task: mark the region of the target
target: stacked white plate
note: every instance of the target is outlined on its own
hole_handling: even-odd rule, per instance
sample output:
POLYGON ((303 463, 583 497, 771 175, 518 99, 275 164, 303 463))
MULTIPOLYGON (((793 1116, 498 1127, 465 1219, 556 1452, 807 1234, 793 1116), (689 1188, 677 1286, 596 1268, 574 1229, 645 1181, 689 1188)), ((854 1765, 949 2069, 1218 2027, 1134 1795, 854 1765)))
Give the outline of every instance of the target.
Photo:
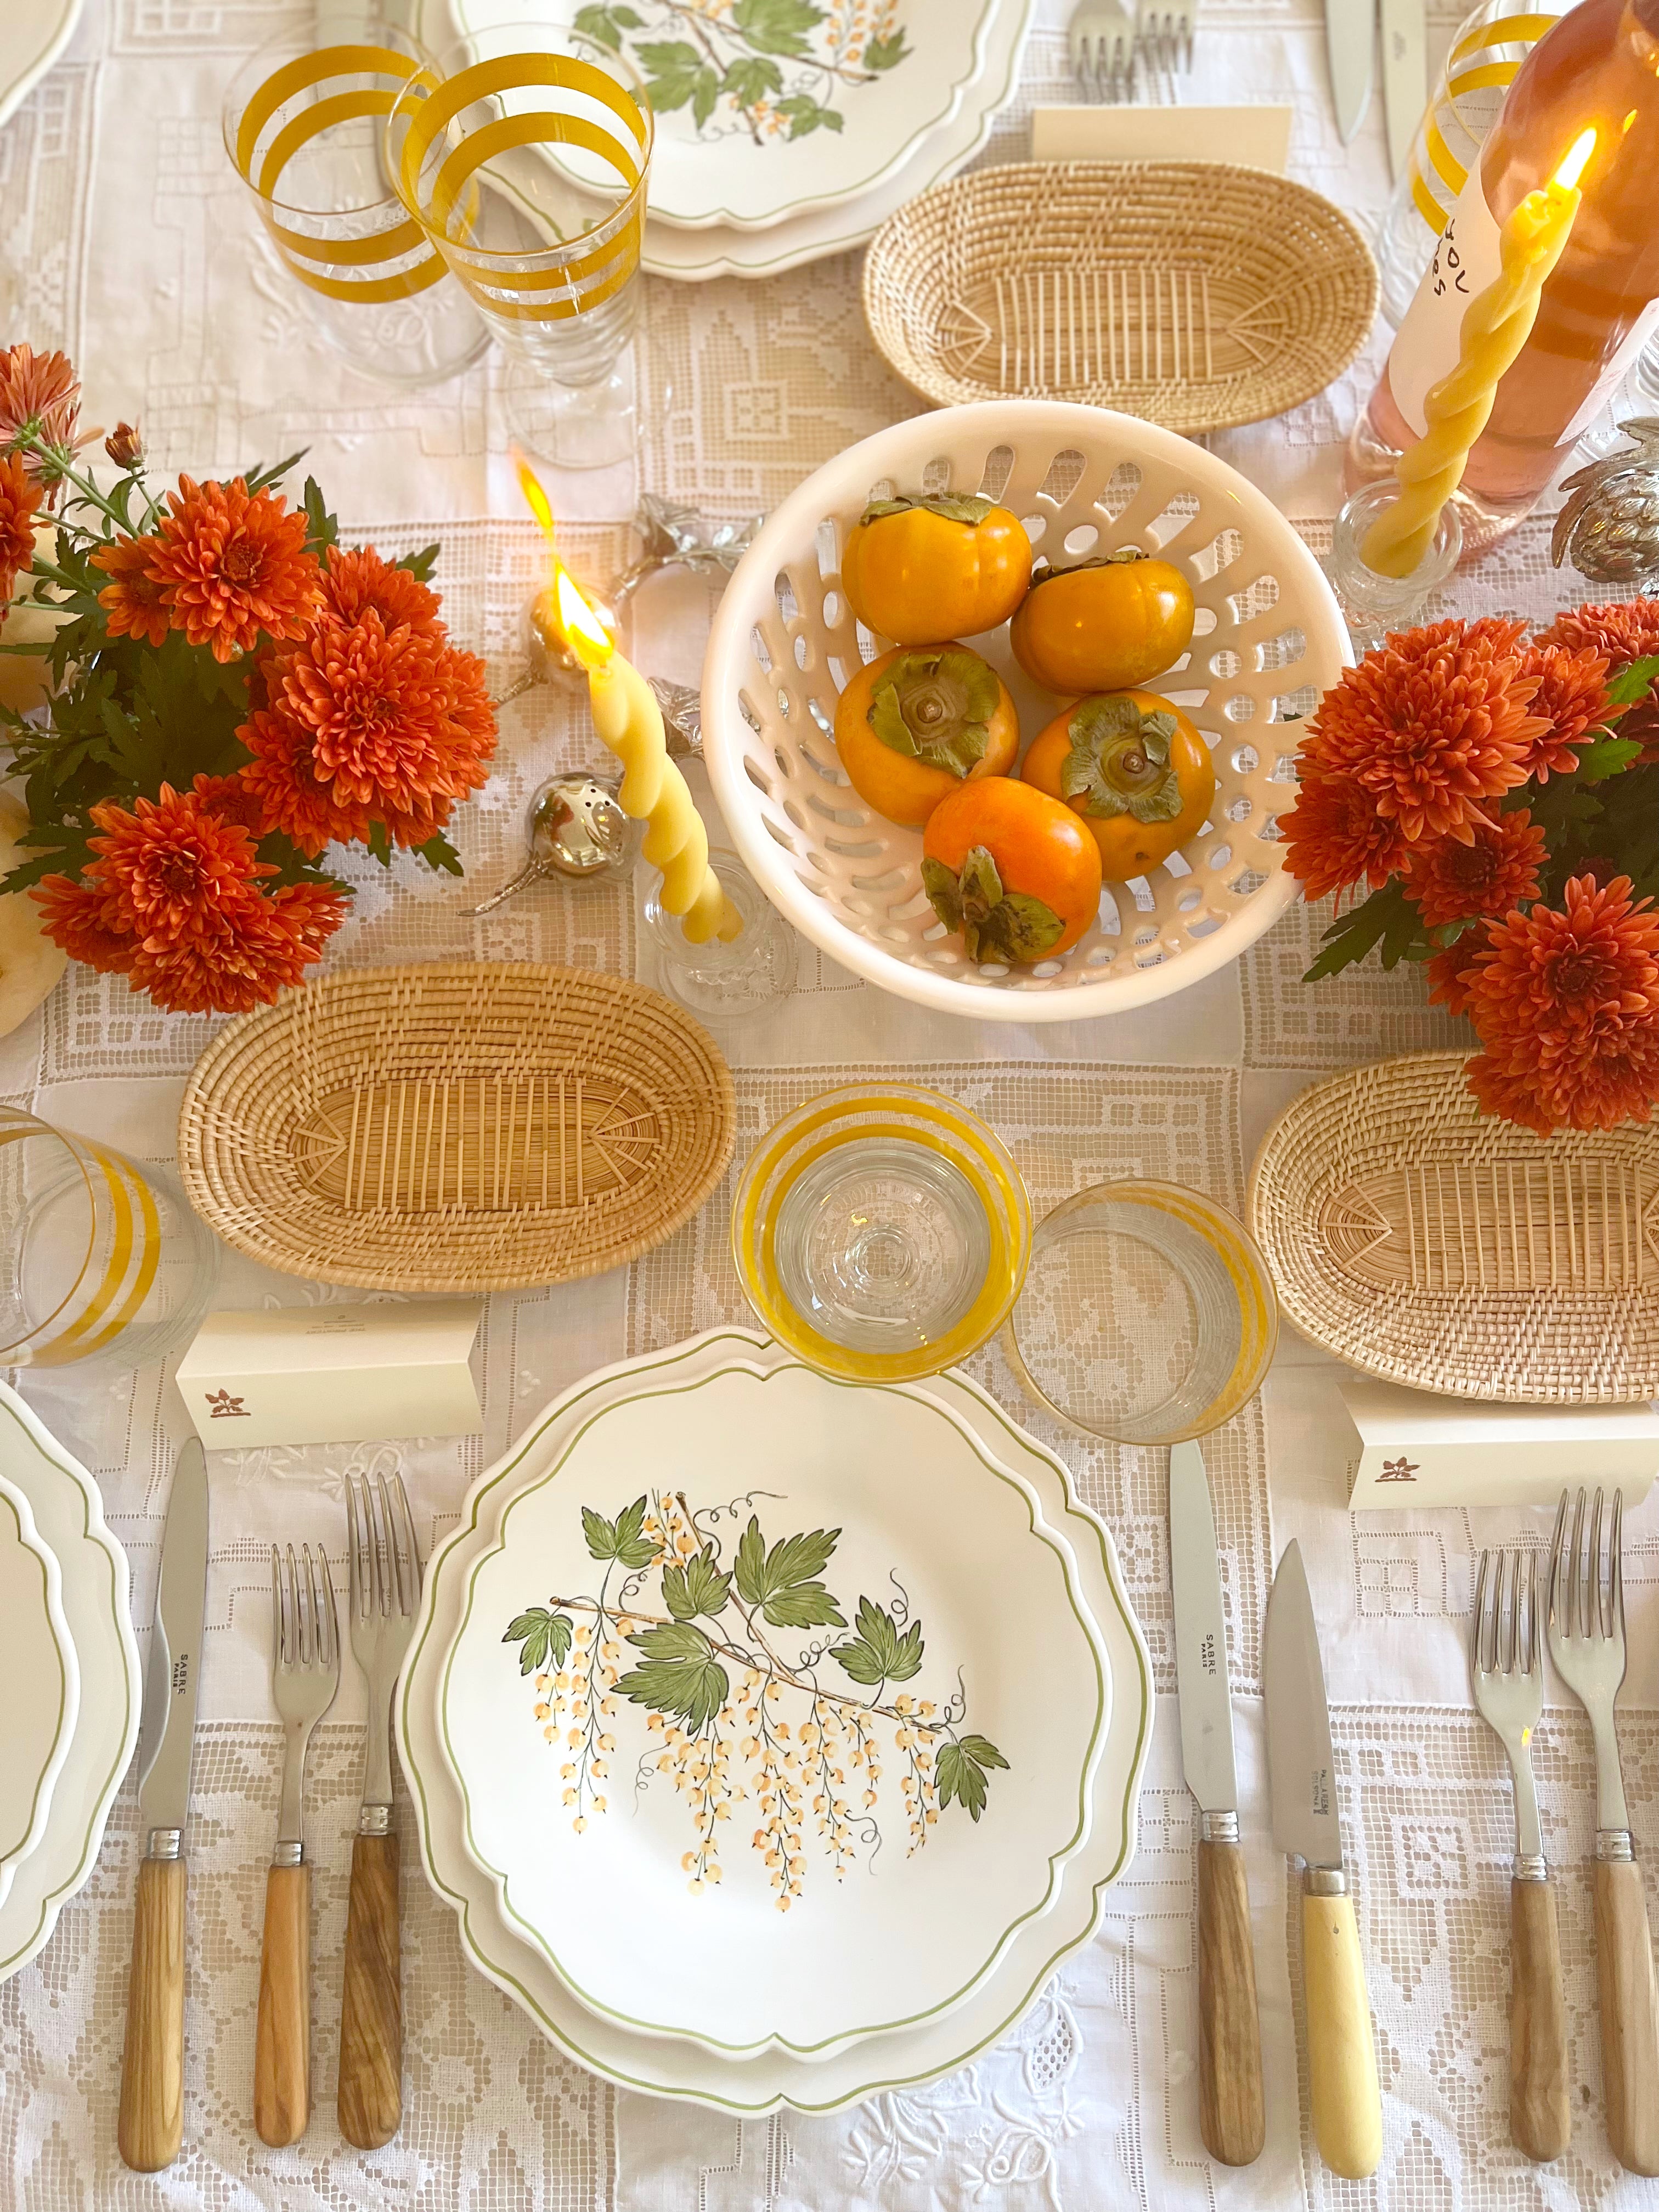
POLYGON ((395 1711, 429 1879, 457 1911, 467 1954, 571 2056, 618 2084, 744 2112, 831 2109, 947 2072, 1007 2032, 1097 1920, 1102 1891, 1128 1863, 1150 1721, 1148 1663, 1107 1533, 1073 1496, 1064 1468, 960 1375, 889 1389, 837 1385, 750 1332, 726 1329, 591 1376, 550 1407, 507 1459, 475 1485, 457 1528, 432 1561, 395 1711))
POLYGON ((97 1486, 9 1387, 0 1382, 0 1982, 12 1975, 46 1943, 63 1905, 92 1874, 109 1807, 137 1742, 140 1691, 125 1556, 106 1527, 97 1486))
POLYGON ((996 112, 1012 96, 1035 0, 742 0, 732 9, 695 9, 653 0, 416 0, 417 35, 434 50, 473 31, 520 19, 563 21, 624 53, 643 74, 658 119, 643 263, 652 271, 696 282, 725 275, 769 276, 866 241, 898 207, 959 169, 987 141, 996 112))

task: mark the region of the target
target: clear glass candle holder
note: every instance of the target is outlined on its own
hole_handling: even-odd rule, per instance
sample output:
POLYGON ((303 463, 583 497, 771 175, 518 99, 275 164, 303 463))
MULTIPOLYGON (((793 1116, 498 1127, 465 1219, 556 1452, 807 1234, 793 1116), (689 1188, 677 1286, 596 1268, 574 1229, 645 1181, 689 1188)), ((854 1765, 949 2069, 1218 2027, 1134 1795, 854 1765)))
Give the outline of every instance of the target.
POLYGON ((1410 627, 1429 595, 1446 581, 1456 567, 1463 545, 1462 520, 1455 497, 1446 501, 1427 552, 1414 570, 1402 579, 1384 575, 1369 567, 1360 550, 1372 526, 1400 497, 1400 485, 1391 476, 1364 484, 1352 494, 1335 519, 1328 575, 1346 617, 1355 650, 1360 653, 1381 645, 1388 634, 1410 627))
POLYGON ((708 860, 744 927, 729 943, 714 937, 698 945, 686 938, 680 919, 661 905, 662 878, 657 875, 643 902, 643 921, 655 954, 661 987, 688 1010, 717 1030, 747 1022, 783 1003, 795 989, 797 951, 794 930, 769 902, 735 854, 726 848, 711 848, 708 860))

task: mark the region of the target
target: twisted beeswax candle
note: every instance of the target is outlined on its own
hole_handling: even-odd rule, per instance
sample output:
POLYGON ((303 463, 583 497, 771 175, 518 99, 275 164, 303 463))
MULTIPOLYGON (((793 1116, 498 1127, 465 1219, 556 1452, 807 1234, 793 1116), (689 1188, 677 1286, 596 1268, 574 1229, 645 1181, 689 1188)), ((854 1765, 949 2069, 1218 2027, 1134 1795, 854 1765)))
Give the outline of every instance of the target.
POLYGON ((1547 186, 1526 195, 1503 225, 1499 236, 1500 274, 1468 307, 1462 321, 1458 365, 1425 395, 1425 435, 1395 463, 1401 497, 1374 522, 1360 549, 1364 562, 1378 574, 1403 580, 1419 568, 1435 535, 1443 508, 1462 481, 1470 451, 1490 417, 1498 382, 1524 346, 1536 317, 1541 290, 1566 245, 1580 203, 1578 179, 1595 148, 1596 132, 1592 127, 1581 134, 1547 186))

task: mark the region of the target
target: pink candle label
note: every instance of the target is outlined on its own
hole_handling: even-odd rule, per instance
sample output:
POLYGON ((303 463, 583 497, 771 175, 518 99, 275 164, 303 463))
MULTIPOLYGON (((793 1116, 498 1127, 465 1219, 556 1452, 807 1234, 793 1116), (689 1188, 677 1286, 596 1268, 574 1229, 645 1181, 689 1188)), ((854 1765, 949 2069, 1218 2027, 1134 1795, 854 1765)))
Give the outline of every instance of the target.
POLYGON ((1387 368, 1395 403, 1413 433, 1421 437, 1426 427, 1424 401, 1430 388, 1458 365, 1462 321, 1468 307, 1501 272, 1500 229, 1486 201, 1478 164, 1473 167, 1441 234, 1432 258, 1395 337, 1387 368))

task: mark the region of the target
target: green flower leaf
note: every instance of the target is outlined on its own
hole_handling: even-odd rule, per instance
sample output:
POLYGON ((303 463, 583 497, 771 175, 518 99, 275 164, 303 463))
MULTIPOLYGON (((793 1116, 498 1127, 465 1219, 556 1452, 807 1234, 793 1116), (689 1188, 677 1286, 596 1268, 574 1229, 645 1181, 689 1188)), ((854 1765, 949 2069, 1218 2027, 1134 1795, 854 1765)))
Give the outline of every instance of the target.
POLYGON ((823 127, 840 133, 844 126, 844 118, 836 111, 824 106, 807 94, 797 94, 776 102, 776 112, 789 121, 788 139, 793 142, 823 127))
POLYGON ((866 719, 876 736, 892 750, 963 779, 985 755, 990 741, 989 723, 1000 703, 1001 688, 994 671, 979 655, 964 647, 929 647, 902 653, 886 670, 875 685, 866 719))
POLYGON ((741 107, 750 107, 781 90, 782 76, 775 62, 761 57, 750 57, 731 63, 720 82, 720 91, 741 107))
POLYGON ((738 1595, 746 1606, 760 1608, 765 1620, 774 1626, 798 1628, 847 1626, 833 1598, 818 1578, 838 1543, 841 1529, 800 1534, 781 1540, 768 1551, 756 1516, 752 1516, 736 1552, 733 1573, 738 1595))
POLYGON ((924 890, 945 927, 962 934, 970 958, 1030 962, 1042 957, 1064 932, 1064 923, 1044 902, 1030 894, 1005 891, 992 854, 981 845, 969 848, 958 875, 933 856, 923 857, 921 872, 924 890))
POLYGON ((1631 662, 1609 678, 1607 687, 1608 703, 1617 706, 1626 706, 1644 699, 1659 679, 1659 655, 1649 655, 1631 662))
POLYGON ((1579 781, 1587 784, 1599 783, 1621 773, 1639 757, 1644 749, 1642 741, 1604 733, 1590 743, 1577 749, 1579 781))
POLYGON ((1177 726, 1174 714, 1160 710, 1146 714, 1126 696, 1113 694, 1083 700, 1067 723, 1072 744, 1061 769, 1060 787, 1065 798, 1083 798, 1083 813, 1096 817, 1130 817, 1147 823, 1173 820, 1180 814, 1182 802, 1178 777, 1170 762, 1170 748, 1177 726))
POLYGON ((521 1676, 527 1676, 549 1666, 561 1667, 570 1650, 573 1626, 568 1616, 537 1607, 517 1615, 502 1637, 503 1643, 516 1642, 521 1645, 521 1676))
POLYGON ((642 1651, 643 1662, 620 1677, 616 1691, 635 1704, 683 1719, 692 1734, 704 1729, 726 1703, 730 1680, 705 1634, 686 1621, 653 1626, 629 1636, 627 1640, 642 1651))
POLYGON ((969 1735, 958 1742, 945 1744, 939 1751, 935 1771, 941 1810, 953 1801, 961 1803, 977 1824, 988 1802, 987 1769, 994 1766, 1007 1770, 1008 1763, 997 1748, 981 1735, 969 1735))
POLYGON ((922 508, 946 520, 976 527, 994 511, 995 501, 979 496, 900 494, 890 498, 868 503, 860 519, 865 525, 891 515, 922 508))
POLYGON ((867 1597, 861 1596, 855 1618, 856 1637, 832 1649, 831 1654, 852 1680, 865 1686, 878 1687, 889 1680, 902 1681, 912 1679, 920 1669, 924 1648, 920 1621, 913 1622, 902 1634, 890 1614, 867 1597))
POLYGON ((809 33, 823 18, 823 11, 808 0, 737 0, 730 18, 732 27, 755 52, 803 59, 810 55, 809 33))
POLYGON ((692 104, 699 127, 712 112, 719 94, 720 79, 696 47, 684 41, 655 41, 641 45, 638 52, 647 74, 647 91, 654 109, 665 113, 692 104))
POLYGON ((643 1495, 617 1516, 613 1522, 588 1507, 582 1508, 581 1516, 584 1535, 591 1555, 600 1562, 614 1560, 630 1570, 648 1566, 658 1556, 657 1543, 641 1534, 647 1502, 643 1495))
POLYGON ((865 47, 862 58, 864 65, 872 71, 886 71, 908 58, 911 51, 905 44, 905 29, 902 25, 890 39, 871 39, 865 47))
POLYGON ((664 1598, 676 1620, 689 1620, 699 1614, 718 1616, 728 1601, 732 1577, 718 1569, 712 1544, 682 1565, 666 1566, 662 1577, 664 1598))

